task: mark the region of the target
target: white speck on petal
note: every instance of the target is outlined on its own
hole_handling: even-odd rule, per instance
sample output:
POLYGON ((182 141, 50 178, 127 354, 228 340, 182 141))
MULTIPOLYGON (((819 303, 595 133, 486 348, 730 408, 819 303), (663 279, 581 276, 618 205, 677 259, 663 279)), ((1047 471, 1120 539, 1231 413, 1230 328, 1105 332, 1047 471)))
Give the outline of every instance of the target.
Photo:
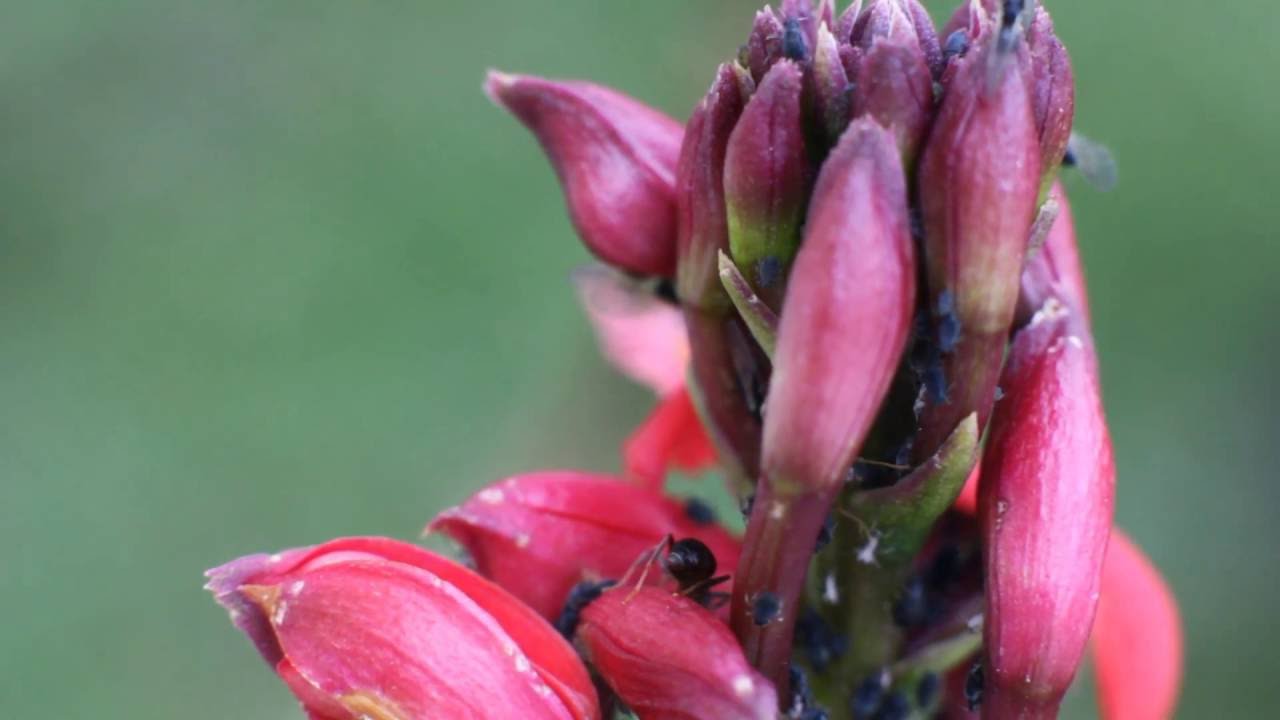
POLYGON ((515 538, 515 543, 518 548, 524 548, 528 546, 531 541, 531 537, 527 534, 522 533, 515 538))
POLYGON ((272 614, 271 619, 272 624, 276 626, 282 625, 286 617, 288 606, 287 602, 281 600, 276 606, 272 614))
POLYGON ((478 499, 489 504, 498 504, 504 501, 504 495, 502 490, 497 488, 486 488, 477 495, 478 499))
POLYGON ((754 682, 750 676, 744 674, 734 678, 732 685, 734 691, 740 698, 747 698, 754 692, 755 686, 754 682))
POLYGON ((269 556, 268 561, 271 563, 279 563, 282 559, 282 555, 278 553, 269 556))
POLYGON ((296 596, 302 591, 305 585, 305 581, 301 580, 297 580, 291 584, 288 590, 289 594, 296 596))
POLYGON ((774 520, 780 520, 786 515, 786 506, 780 502, 774 502, 770 509, 770 517, 774 520))

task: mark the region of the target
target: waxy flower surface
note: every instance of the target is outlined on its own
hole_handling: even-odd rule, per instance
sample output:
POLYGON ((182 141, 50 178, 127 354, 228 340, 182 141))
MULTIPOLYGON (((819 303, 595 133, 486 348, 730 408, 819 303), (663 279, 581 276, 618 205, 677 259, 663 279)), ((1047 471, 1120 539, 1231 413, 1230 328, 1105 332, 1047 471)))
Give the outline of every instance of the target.
POLYGON ((1182 641, 1176 601, 1150 560, 1112 522, 1116 478, 1074 220, 1059 175, 1075 115, 1071 61, 1045 7, 1029 0, 966 0, 939 32, 918 0, 867 0, 838 11, 832 0, 784 0, 741 20, 746 42, 707 76, 709 88, 684 125, 636 100, 591 83, 492 72, 484 90, 534 134, 558 175, 574 229, 600 263, 576 272, 575 283, 604 355, 626 375, 654 391, 656 409, 621 446, 620 475, 560 470, 521 474, 490 485, 432 519, 427 530, 453 539, 472 568, 396 540, 356 537, 270 556, 250 555, 211 571, 209 588, 314 719, 637 718, 641 720, 760 719, 1051 718, 1090 653, 1103 719, 1142 720, 1173 717, 1181 677, 1182 641), (741 537, 702 500, 668 493, 668 475, 716 470, 746 523, 741 537))

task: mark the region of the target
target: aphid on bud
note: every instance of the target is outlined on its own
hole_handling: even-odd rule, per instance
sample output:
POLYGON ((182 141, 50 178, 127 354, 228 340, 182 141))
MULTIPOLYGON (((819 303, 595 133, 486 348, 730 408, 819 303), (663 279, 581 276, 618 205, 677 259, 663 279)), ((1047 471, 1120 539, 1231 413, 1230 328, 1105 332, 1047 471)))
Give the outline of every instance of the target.
POLYGON ((812 702, 812 695, 807 678, 803 670, 792 664, 789 668, 789 679, 791 699, 788 705, 787 715, 791 718, 797 718, 804 717, 812 702))
POLYGON ((964 687, 964 694, 967 706, 970 712, 975 711, 977 707, 981 704, 984 681, 984 671, 981 662, 974 664, 967 675, 964 687))
POLYGON ((710 525, 715 523, 717 519, 715 511, 710 505, 701 499, 696 497, 690 497, 686 499, 684 510, 687 517, 696 524, 701 525, 710 525))
POLYGON ((938 348, 943 353, 949 353, 953 351, 960 340, 961 330, 960 322, 956 313, 954 296, 950 290, 944 290, 939 296, 936 302, 935 312, 937 325, 938 348))
POLYGON ((848 648, 847 638, 839 634, 813 609, 805 609, 798 617, 795 634, 796 645, 803 650, 810 666, 815 673, 823 673, 836 660, 844 655, 848 648))
POLYGON ((588 580, 579 583, 572 588, 567 597, 560 614, 553 625, 561 635, 567 638, 572 639, 580 619, 581 612, 592 602, 600 597, 605 590, 617 584, 614 580, 592 581, 588 580))
POLYGON ((883 703, 885 691, 885 673, 878 673, 863 680, 855 689, 850 701, 850 709, 853 716, 856 720, 867 720, 873 717, 883 703))
POLYGON ((947 38, 944 45, 943 52, 944 58, 947 60, 958 57, 962 57, 968 50, 970 42, 967 30, 961 29, 950 34, 947 38))
POLYGON ((756 270, 757 278, 761 288, 766 288, 770 287, 777 282, 782 273, 782 266, 780 260, 774 256, 766 256, 757 262, 756 270))
POLYGON ((822 551, 831 541, 833 537, 835 525, 835 519, 829 513, 820 531, 815 544, 815 553, 822 551))
POLYGON ((798 17, 788 17, 785 21, 782 48, 783 56, 797 62, 803 62, 807 59, 808 51, 806 39, 798 17))
POLYGON ((669 278, 662 278, 655 283, 653 290, 653 294, 658 298, 672 305, 680 305, 673 280, 669 278))
POLYGON ((753 509, 755 498, 754 494, 745 495, 740 501, 739 506, 740 511, 744 518, 749 518, 753 509))
POLYGON ((893 619, 898 626, 905 628, 916 627, 923 624, 927 621, 929 612, 929 605, 924 582, 918 577, 913 577, 907 581, 902 593, 895 602, 892 609, 893 619))
POLYGON ((916 701, 918 706, 922 709, 927 709, 931 707, 937 699, 940 686, 940 677, 935 673, 930 672, 925 674, 920 680, 916 689, 916 701))
POLYGON ((876 720, 905 720, 911 715, 911 706, 910 701, 904 693, 900 692, 894 692, 886 697, 879 710, 875 716, 876 720))
POLYGON ((780 618, 782 610, 781 600, 776 594, 766 591, 762 591, 751 600, 750 611, 753 623, 762 627, 780 618))

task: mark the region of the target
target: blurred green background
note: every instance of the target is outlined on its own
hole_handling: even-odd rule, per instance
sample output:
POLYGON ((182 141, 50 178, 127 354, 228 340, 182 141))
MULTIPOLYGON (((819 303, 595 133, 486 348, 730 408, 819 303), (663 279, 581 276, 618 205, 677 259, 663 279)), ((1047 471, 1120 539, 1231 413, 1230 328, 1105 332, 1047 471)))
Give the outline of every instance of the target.
MULTIPOLYGON (((201 589, 201 570, 243 553, 311 543, 346 533, 384 533, 411 539, 435 511, 508 472, 547 467, 616 468, 616 445, 647 408, 647 393, 611 373, 597 355, 566 278, 586 257, 571 233, 553 177, 532 140, 478 91, 487 66, 606 81, 683 118, 709 80, 715 62, 737 50, 756 6, 748 1, 409 2, 65 0, 5 4, 0 37, 0 565, 0 716, 55 718, 300 718, 292 700, 201 589)), ((1280 96, 1266 74, 1280 67, 1276 6, 1259 0, 1207 5, 1181 0, 1051 2, 1080 83, 1077 127, 1111 145, 1122 164, 1119 190, 1100 196, 1072 179, 1120 470, 1118 517, 1164 568, 1183 602, 1190 662, 1181 717, 1272 718, 1280 705, 1280 623, 1276 619, 1279 440, 1276 201, 1280 96)), ((1087 696, 1077 696, 1069 716, 1091 717, 1087 696)))

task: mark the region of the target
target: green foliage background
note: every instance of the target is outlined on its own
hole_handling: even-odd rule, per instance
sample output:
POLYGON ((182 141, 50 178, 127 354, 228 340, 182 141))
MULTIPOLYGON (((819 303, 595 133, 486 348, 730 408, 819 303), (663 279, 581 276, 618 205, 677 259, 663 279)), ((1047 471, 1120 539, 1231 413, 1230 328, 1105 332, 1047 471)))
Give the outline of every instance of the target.
MULTIPOLYGON (((0 26, 0 622, 0 714, 14 718, 299 718, 291 699, 203 592, 200 571, 233 556, 364 532, 413 538, 432 513, 507 472, 548 467, 616 468, 616 445, 650 400, 599 361, 566 279, 586 256, 571 234, 552 175, 531 139, 478 92, 487 66, 606 81, 682 117, 749 29, 752 3, 720 1, 387 2, 151 0, 8 2, 0 26)), ((1280 705, 1280 624, 1276 622, 1278 449, 1276 169, 1280 96, 1269 76, 1280 64, 1275 5, 1258 0, 1206 5, 1188 0, 1051 1, 1080 79, 1078 127, 1110 144, 1122 163, 1119 190, 1099 196, 1073 181, 1120 471, 1118 518, 1165 568, 1183 603, 1190 654, 1182 717, 1270 717, 1280 705)), ((1079 695, 1070 716, 1091 717, 1087 695, 1079 695)))

